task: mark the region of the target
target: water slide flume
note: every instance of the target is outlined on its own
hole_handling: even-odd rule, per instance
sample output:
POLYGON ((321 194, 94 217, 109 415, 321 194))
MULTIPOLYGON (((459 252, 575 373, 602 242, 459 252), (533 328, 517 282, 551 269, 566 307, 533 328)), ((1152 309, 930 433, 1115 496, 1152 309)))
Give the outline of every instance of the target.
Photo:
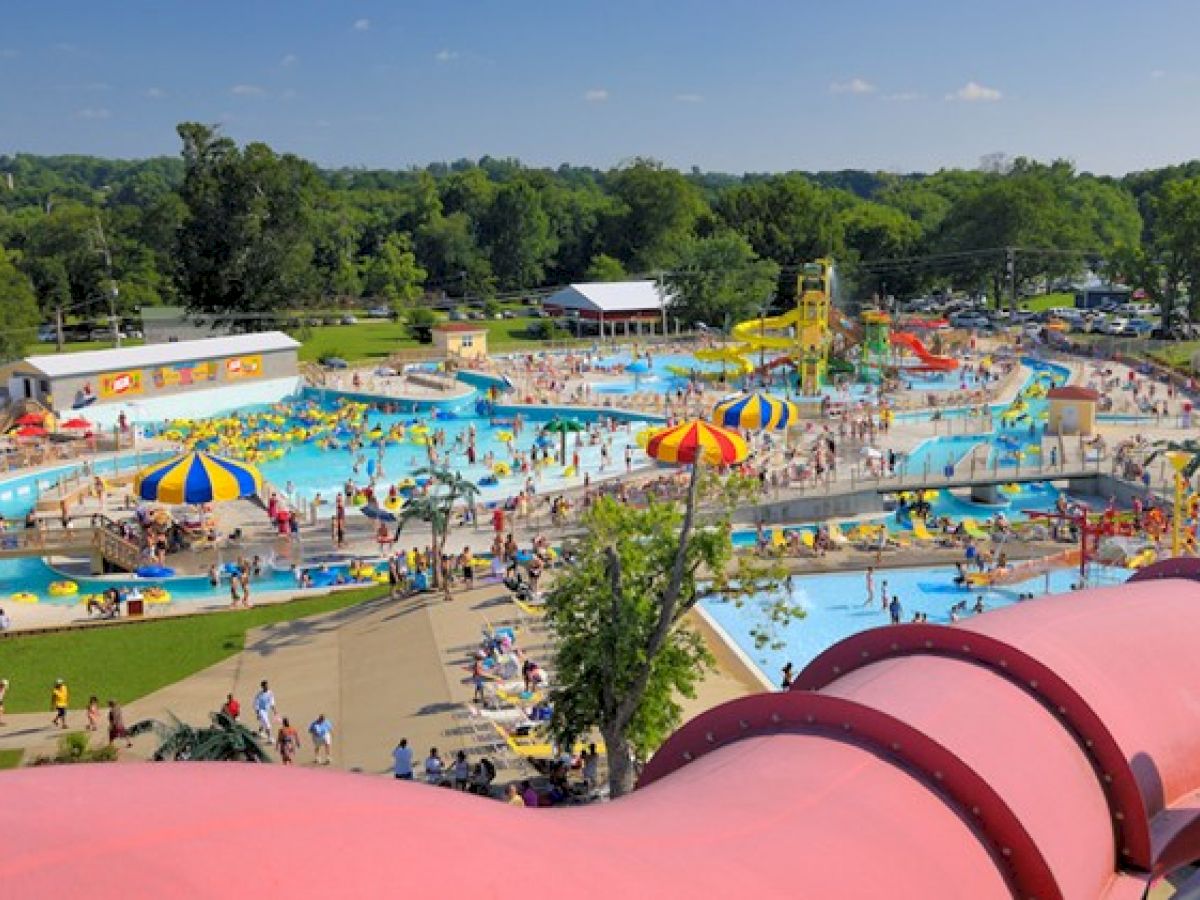
POLYGON ((890 339, 892 345, 902 347, 913 353, 920 361, 920 365, 912 368, 939 371, 951 371, 959 368, 959 361, 955 358, 931 353, 921 340, 909 332, 896 332, 891 334, 890 339))
POLYGON ((966 578, 968 586, 1000 586, 1019 583, 1057 569, 1078 565, 1081 560, 1081 551, 1077 548, 1055 554, 1009 565, 986 572, 969 573, 966 578))

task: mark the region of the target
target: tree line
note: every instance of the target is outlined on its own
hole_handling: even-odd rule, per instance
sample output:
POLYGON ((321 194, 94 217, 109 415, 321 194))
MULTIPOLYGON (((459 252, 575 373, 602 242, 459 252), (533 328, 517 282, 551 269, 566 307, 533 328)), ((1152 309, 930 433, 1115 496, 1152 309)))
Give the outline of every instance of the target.
POLYGON ((1001 296, 1098 265, 1175 306, 1200 277, 1200 162, 1113 178, 1079 172, 1069 162, 1020 159, 985 169, 901 175, 863 171, 730 175, 678 171, 644 158, 608 170, 580 167, 539 168, 488 157, 400 170, 324 169, 258 142, 239 146, 213 126, 182 123, 180 157, 128 161, 79 156, 0 156, 0 293, 7 313, 0 334, 0 356, 18 355, 59 309, 72 319, 104 321, 112 309, 126 317, 145 305, 180 305, 255 329, 286 311, 385 303, 406 314, 431 294, 476 298, 507 297, 581 280, 612 280, 635 275, 664 278, 678 297, 676 317, 718 326, 757 313, 772 296, 783 304, 799 263, 822 255, 837 258, 844 291, 853 297, 910 293, 948 284, 1001 296))

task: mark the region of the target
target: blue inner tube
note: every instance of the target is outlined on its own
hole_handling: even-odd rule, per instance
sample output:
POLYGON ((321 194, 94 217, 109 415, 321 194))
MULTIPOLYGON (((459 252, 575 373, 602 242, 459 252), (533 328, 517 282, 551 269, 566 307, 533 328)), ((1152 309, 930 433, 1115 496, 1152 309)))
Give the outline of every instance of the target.
POLYGON ((143 566, 136 569, 135 574, 141 578, 162 578, 173 577, 175 574, 175 570, 169 567, 152 565, 150 566, 143 566))

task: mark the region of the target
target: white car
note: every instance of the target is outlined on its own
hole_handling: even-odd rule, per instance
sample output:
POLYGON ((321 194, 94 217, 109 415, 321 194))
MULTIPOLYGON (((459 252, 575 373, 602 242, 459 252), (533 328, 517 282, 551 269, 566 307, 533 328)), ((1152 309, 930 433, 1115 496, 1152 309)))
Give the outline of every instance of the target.
POLYGON ((1105 334, 1117 336, 1126 334, 1129 327, 1129 320, 1121 317, 1115 317, 1107 320, 1100 326, 1100 330, 1105 334))

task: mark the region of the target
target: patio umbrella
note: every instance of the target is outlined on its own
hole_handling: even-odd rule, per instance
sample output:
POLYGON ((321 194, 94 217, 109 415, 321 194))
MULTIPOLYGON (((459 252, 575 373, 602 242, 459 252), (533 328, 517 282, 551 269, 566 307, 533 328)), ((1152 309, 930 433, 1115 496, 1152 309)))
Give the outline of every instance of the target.
POLYGON ((397 521, 396 514, 377 505, 369 504, 359 508, 361 512, 368 518, 389 523, 397 521))
POLYGON ((657 460, 665 462, 691 464, 701 461, 713 465, 728 465, 740 462, 748 456, 749 449, 745 440, 735 432, 699 420, 695 420, 657 432, 648 441, 645 448, 648 455, 657 460))
POLYGON ((90 435, 94 433, 94 427, 92 423, 85 419, 77 417, 60 424, 59 431, 72 437, 81 438, 90 435))
POLYGON ((795 403, 760 392, 753 392, 724 399, 714 406, 713 417, 714 423, 728 428, 743 429, 784 430, 798 419, 798 408, 795 403))
POLYGON ((15 420, 15 424, 23 426, 43 426, 45 418, 44 414, 30 412, 22 415, 15 420))
POLYGON ((39 425, 27 425, 20 428, 15 431, 16 436, 23 438, 35 438, 44 437, 48 434, 47 430, 39 425))
POLYGON ((262 489, 261 476, 253 466, 200 451, 191 451, 153 465, 139 472, 134 483, 135 490, 140 499, 170 504, 198 504, 227 501, 259 494, 262 489))
POLYGON ((556 416, 546 423, 542 430, 547 433, 558 433, 561 438, 561 444, 560 463, 565 465, 566 457, 566 437, 568 433, 577 433, 585 430, 585 426, 579 420, 571 418, 561 418, 556 416))
POLYGON ((645 361, 639 359, 634 361, 625 367, 625 372, 634 375, 634 379, 635 387, 640 386, 640 376, 649 373, 651 370, 650 364, 645 361))

